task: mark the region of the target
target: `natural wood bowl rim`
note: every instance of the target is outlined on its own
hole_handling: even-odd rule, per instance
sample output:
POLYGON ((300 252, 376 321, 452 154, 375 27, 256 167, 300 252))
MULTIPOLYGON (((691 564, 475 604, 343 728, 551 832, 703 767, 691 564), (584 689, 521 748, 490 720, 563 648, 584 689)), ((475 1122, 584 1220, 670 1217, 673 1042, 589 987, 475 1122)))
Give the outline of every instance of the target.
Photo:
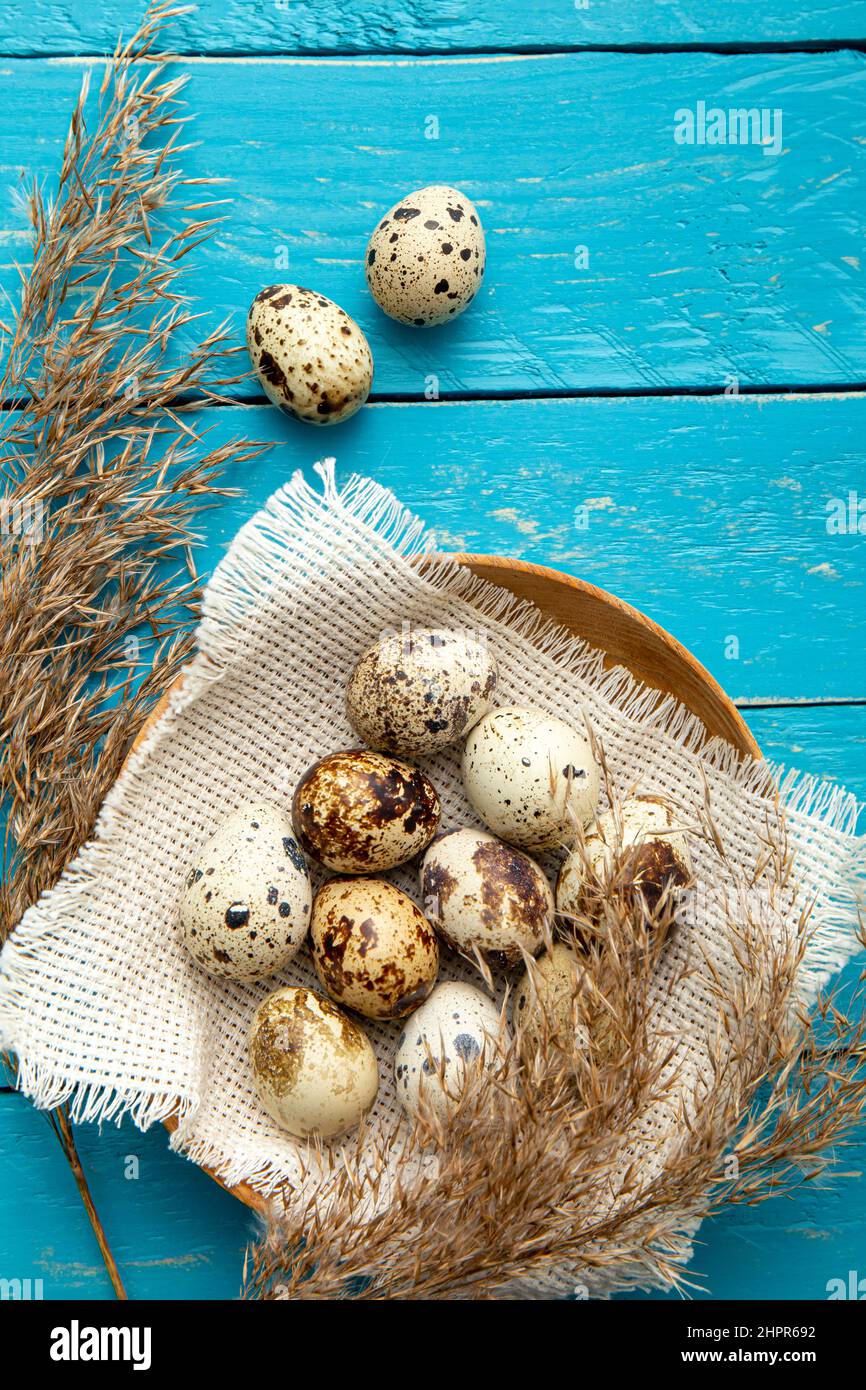
MULTIPOLYGON (((664 629, 640 611, 616 596, 586 581, 548 567, 517 559, 481 554, 455 553, 435 558, 451 559, 470 568, 480 566, 494 570, 526 573, 547 582, 569 588, 602 604, 611 605, 631 621, 649 630, 664 648, 668 649, 674 658, 688 667, 701 683, 708 687, 740 733, 743 746, 741 753, 761 757, 760 749, 733 702, 714 678, 690 652, 664 629)), ((267 1210, 269 1199, 251 1184, 245 1182, 229 1185, 209 1168, 203 1167, 203 1171, 229 1193, 247 1206, 261 1214, 267 1210)), ((159 701, 134 740, 127 758, 138 747, 165 710, 172 691, 180 686, 184 677, 182 671, 159 701)), ((163 1122, 170 1132, 174 1132, 179 1124, 174 1116, 163 1122)))
POLYGON ((637 608, 608 591, 587 581, 549 567, 526 561, 499 556, 460 552, 443 556, 470 567, 477 565, 496 569, 526 573, 594 598, 599 602, 612 606, 637 625, 646 628, 712 692, 741 734, 743 748, 737 751, 761 759, 763 755, 760 748, 737 707, 721 685, 694 655, 665 629, 637 608))

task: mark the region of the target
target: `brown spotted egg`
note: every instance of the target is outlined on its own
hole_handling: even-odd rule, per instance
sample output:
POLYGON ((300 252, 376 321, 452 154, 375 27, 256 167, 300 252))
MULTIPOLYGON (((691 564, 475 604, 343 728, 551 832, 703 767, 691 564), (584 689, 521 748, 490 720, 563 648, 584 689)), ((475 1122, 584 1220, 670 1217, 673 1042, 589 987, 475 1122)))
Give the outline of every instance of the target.
POLYGON ((480 286, 485 266, 485 239, 477 209, 465 195, 449 185, 431 185, 408 195, 388 211, 371 236, 366 253, 366 277, 372 296, 385 313, 405 324, 421 326, 441 325, 460 314, 472 301, 480 286))
POLYGON ((479 816, 497 836, 532 852, 550 849, 575 841, 578 824, 587 824, 595 815, 600 787, 599 770, 588 737, 564 721, 536 709, 514 706, 495 709, 481 720, 469 734, 463 753, 463 779, 467 797, 479 816))
POLYGON ((475 947, 492 968, 508 969, 522 962, 524 951, 533 956, 540 951, 552 928, 554 915, 553 893, 542 869, 525 854, 484 831, 464 828, 444 833, 427 850, 420 873, 422 902, 425 912, 443 939, 454 949, 471 957, 475 947))
POLYGON ((508 1045, 508 1034, 502 1023, 500 1011, 491 999, 473 986, 458 981, 439 984, 424 1004, 405 1021, 395 1055, 395 1080, 398 1099, 409 1114, 417 1114, 423 1098, 433 1114, 445 1123, 458 1105, 461 1094, 475 1070, 496 1067, 501 1048, 508 1045))
POLYGON ((319 293, 291 284, 278 284, 261 289, 250 307, 247 322, 247 347, 261 385, 271 401, 295 417, 312 424, 331 425, 349 418, 366 400, 372 384, 373 365, 370 349, 363 332, 342 308, 319 293))
POLYGON ((288 964, 300 949, 308 931, 312 894, 305 858, 294 836, 290 818, 283 810, 266 802, 256 802, 240 808, 225 819, 204 846, 188 874, 180 902, 179 914, 184 943, 195 961, 212 975, 239 980, 252 980, 274 974, 288 964))
POLYGON ((269 995, 255 1011, 250 1038, 250 1056, 254 1086, 263 1106, 281 1129, 298 1139, 335 1137, 356 1126, 373 1104, 378 1090, 378 1066, 373 1049, 363 1030, 329 1000, 309 989, 288 987, 269 995))
POLYGON ((407 861, 426 847, 436 833, 440 818, 440 799, 428 778, 419 770, 385 755, 362 748, 330 754, 311 767, 303 776, 293 796, 293 818, 295 833, 305 853, 338 873, 361 874, 382 872, 407 861))
POLYGON ((656 913, 664 893, 667 901, 687 886, 692 877, 692 864, 686 833, 674 808, 661 797, 644 796, 625 799, 616 812, 610 809, 601 815, 586 836, 583 850, 579 847, 573 850, 560 869, 556 893, 557 910, 566 919, 583 915, 596 916, 599 889, 622 887, 639 891, 650 913, 656 913))
POLYGON ((407 895, 385 880, 372 878, 332 879, 319 890, 314 902, 311 927, 312 955, 319 979, 332 1000, 371 1019, 400 1019, 421 1003, 431 992, 438 973, 439 955, 435 933, 421 911, 407 895))
POLYGON ((372 747, 411 756, 431 752, 463 737, 489 709, 498 678, 497 663, 484 642, 463 633, 446 629, 419 628, 387 635, 363 654, 354 668, 347 687, 347 710, 352 727, 372 747))

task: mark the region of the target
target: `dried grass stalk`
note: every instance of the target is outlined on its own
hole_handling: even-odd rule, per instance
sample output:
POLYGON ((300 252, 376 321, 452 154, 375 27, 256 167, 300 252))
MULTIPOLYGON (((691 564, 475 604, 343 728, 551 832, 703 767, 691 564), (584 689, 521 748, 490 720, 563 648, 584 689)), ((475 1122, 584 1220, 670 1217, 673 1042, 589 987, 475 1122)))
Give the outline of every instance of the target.
MULTIPOLYGON (((223 325, 190 348, 195 318, 179 288, 183 259, 216 226, 218 203, 203 197, 200 180, 183 178, 178 162, 183 150, 182 77, 169 77, 156 50, 163 28, 180 10, 156 4, 129 43, 119 45, 101 84, 95 128, 88 130, 89 74, 72 115, 55 192, 50 197, 36 184, 26 194, 34 239, 32 265, 22 276, 20 306, 7 333, 1 392, 6 405, 0 446, 2 609, 0 625, 0 799, 5 817, 5 873, 0 894, 0 943, 30 903, 54 882, 91 830, 99 807, 148 711, 188 657, 199 587, 193 559, 193 522, 201 505, 223 493, 218 481, 227 465, 251 458, 259 450, 241 441, 209 446, 183 417, 193 401, 218 402, 229 380, 229 334, 223 325)), ((54 1117, 55 1126, 89 1203, 66 1113, 54 1117)))
MULTIPOLYGON (((508 1296, 534 1288, 547 1271, 570 1266, 580 1292, 582 1276, 614 1269, 628 1287, 665 1281, 682 1291, 695 1284, 685 1267, 690 1252, 686 1224, 733 1202, 753 1203, 817 1177, 866 1109, 866 1022, 853 1022, 826 1000, 811 1020, 792 1013, 792 993, 809 934, 807 909, 791 920, 794 887, 781 812, 755 850, 755 869, 731 896, 726 929, 743 970, 734 995, 718 986, 716 1021, 708 1033, 712 1080, 690 1092, 673 1061, 675 1049, 656 1024, 652 985, 668 933, 678 930, 675 905, 663 897, 651 910, 627 888, 626 857, 615 855, 598 897, 564 931, 580 944, 582 969, 575 978, 572 1013, 590 1036, 589 1048, 573 1047, 572 1030, 555 1007, 532 1034, 518 1031, 491 1071, 475 1075, 462 1097, 453 1124, 443 1129, 428 1113, 376 1136, 360 1135, 351 1157, 331 1161, 324 1182, 310 1165, 310 1196, 301 1207, 273 1206, 266 1233, 248 1256, 244 1293, 249 1298, 445 1299, 508 1296), (627 1146, 660 1111, 679 1117, 675 1134, 630 1163, 627 1146), (748 889, 759 881, 764 889, 759 912, 748 889), (790 926, 785 934, 777 930, 783 915, 790 926)), ((708 804, 699 831, 723 860, 726 856, 708 804)))

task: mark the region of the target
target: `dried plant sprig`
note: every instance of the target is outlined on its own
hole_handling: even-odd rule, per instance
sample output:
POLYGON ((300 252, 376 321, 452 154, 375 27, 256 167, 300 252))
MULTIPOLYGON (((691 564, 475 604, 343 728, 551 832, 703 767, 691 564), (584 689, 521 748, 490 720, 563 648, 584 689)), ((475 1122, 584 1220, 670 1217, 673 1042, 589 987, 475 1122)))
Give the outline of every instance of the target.
MULTIPOLYGON (((809 908, 791 923, 791 861, 780 807, 755 850, 755 865, 726 899, 726 929, 742 970, 737 988, 716 990, 716 1012, 706 1040, 710 1076, 688 1085, 676 1061, 674 1041, 659 1028, 654 993, 666 932, 680 929, 663 898, 651 908, 623 889, 623 856, 613 856, 601 925, 595 903, 576 938, 584 965, 575 973, 571 1022, 578 1025, 576 1048, 560 1009, 542 1010, 541 1027, 519 1029, 492 1069, 473 1076, 448 1127, 423 1112, 415 1123, 360 1137, 350 1156, 324 1160, 327 1176, 310 1164, 311 1196, 299 1206, 274 1204, 266 1234, 248 1254, 244 1291, 250 1298, 485 1298, 535 1290, 548 1271, 571 1267, 578 1287, 583 1273, 611 1271, 625 1287, 666 1281, 683 1292, 698 1285, 687 1270, 689 1218, 703 1218, 730 1202, 757 1202, 816 1178, 831 1146, 840 1144, 866 1111, 866 1028, 825 1002, 818 1014, 832 1032, 831 1048, 818 1044, 817 1022, 792 1011, 793 989, 809 936, 809 908), (657 1150, 647 1137, 659 1112, 677 1120, 672 1135, 661 1129, 657 1150)), ((717 853, 725 878, 735 878, 707 798, 699 830, 717 853)), ((609 799, 618 803, 600 751, 609 799)))
MULTIPOLYGON (((0 943, 40 892, 52 884, 89 834, 99 807, 144 719, 190 653, 199 588, 193 554, 198 509, 225 492, 219 480, 227 466, 249 460, 259 449, 241 440, 210 445, 184 414, 197 404, 219 402, 231 381, 231 338, 224 324, 195 341, 195 317, 180 289, 184 258, 216 226, 218 202, 202 197, 201 180, 184 178, 178 163, 186 118, 179 100, 185 78, 166 74, 167 56, 157 51, 164 28, 182 10, 160 3, 150 7, 133 39, 119 44, 101 85, 93 128, 89 130, 89 73, 73 111, 54 193, 33 185, 26 197, 33 229, 33 256, 6 342, 0 394, 6 405, 0 442, 2 607, 0 626, 0 803, 5 819, 5 877, 0 890, 0 943)), ((62 1109, 51 1120, 73 1168, 117 1293, 124 1291, 76 1156, 68 1113, 62 1109)))

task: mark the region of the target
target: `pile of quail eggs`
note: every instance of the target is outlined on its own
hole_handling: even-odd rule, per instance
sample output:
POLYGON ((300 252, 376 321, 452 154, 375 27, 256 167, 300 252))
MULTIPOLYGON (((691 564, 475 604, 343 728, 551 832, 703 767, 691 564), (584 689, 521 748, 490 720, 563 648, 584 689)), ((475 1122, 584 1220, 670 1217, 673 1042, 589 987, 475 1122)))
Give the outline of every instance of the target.
MULTIPOLYGON (((253 300, 247 319, 247 348, 260 383, 269 400, 291 416, 311 424, 332 425, 350 418, 366 401, 373 383, 373 359, 367 339, 358 324, 338 305, 323 294, 295 284, 273 284, 262 289, 253 300)), ((432 185, 406 196, 384 215, 370 237, 364 258, 367 283, 375 302, 390 317, 408 326, 427 327, 446 324, 466 310, 478 292, 485 269, 485 237, 477 209, 463 193, 446 185, 432 185)))
POLYGON ((261 1104, 279 1126, 296 1139, 335 1137, 357 1125, 376 1099, 379 1083, 377 1059, 361 1020, 401 1024, 393 1061, 397 1096, 411 1115, 424 1103, 447 1120, 472 1069, 493 1064, 508 1027, 490 994, 468 983, 438 982, 441 952, 454 952, 492 972, 507 972, 541 957, 513 990, 512 1022, 531 1033, 541 1017, 570 1012, 577 952, 571 944, 550 942, 557 913, 567 918, 585 907, 584 887, 616 851, 631 848, 635 884, 652 900, 689 882, 691 866, 686 836, 661 798, 632 798, 614 816, 598 813, 601 774, 587 733, 535 708, 494 705, 499 669, 485 642, 447 628, 418 628, 386 636, 359 657, 347 685, 348 721, 365 746, 330 752, 302 774, 289 807, 260 801, 239 808, 223 821, 189 870, 180 902, 180 926, 186 947, 196 964, 218 978, 249 982, 280 974, 306 946, 321 988, 281 987, 259 1004, 249 1038, 252 1076, 261 1104), (413 760, 461 742, 465 797, 485 829, 472 825, 441 826, 442 808, 435 786, 413 760), (418 903, 382 875, 412 860, 418 863, 418 903), (563 847, 568 851, 554 890, 535 855, 563 847), (313 894, 308 862, 331 874, 313 894))

